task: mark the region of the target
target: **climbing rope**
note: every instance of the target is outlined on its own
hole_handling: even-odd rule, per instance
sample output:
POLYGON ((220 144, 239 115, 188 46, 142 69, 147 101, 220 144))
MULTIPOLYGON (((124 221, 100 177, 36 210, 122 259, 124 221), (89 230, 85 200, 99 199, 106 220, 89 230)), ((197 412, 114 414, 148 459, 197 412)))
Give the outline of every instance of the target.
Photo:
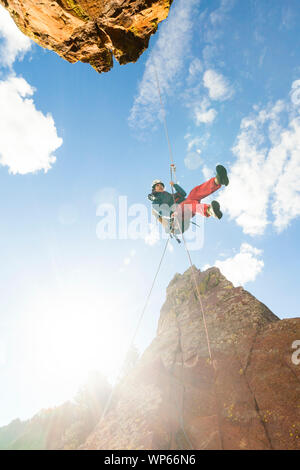
MULTIPOLYGON (((211 350, 210 342, 203 305, 195 274, 195 268, 192 262, 191 256, 187 246, 185 238, 178 220, 177 221, 178 225, 184 244, 192 270, 193 275, 193 279, 197 293, 197 297, 200 303, 205 330, 208 349, 210 360, 215 372, 215 378, 216 380, 216 369, 211 350)), ((133 345, 149 302, 154 286, 162 264, 170 238, 168 238, 166 243, 157 269, 150 289, 136 327, 130 342, 128 352, 130 351, 133 345)), ((176 181, 176 172, 168 130, 164 108, 160 89, 158 76, 156 68, 154 67, 155 71, 160 102, 163 118, 165 131, 168 144, 171 164, 170 171, 171 181, 173 181, 173 172, 175 183, 176 181)), ((192 443, 187 434, 184 425, 183 411, 184 405, 184 386, 183 388, 183 392, 180 417, 180 426, 187 442, 192 449, 193 449, 192 443)), ((106 415, 111 405, 113 396, 115 392, 115 387, 113 387, 109 395, 100 420, 100 424, 106 415)), ((218 429, 221 447, 223 449, 222 439, 220 431, 219 413, 217 413, 218 419, 218 429)), ((181 347, 181 370, 183 376, 183 352, 181 347)), ((126 356, 120 368, 119 375, 120 376, 125 364, 127 357, 126 356)), ((172 193, 175 205, 175 199, 173 185, 172 188, 172 193)), ((177 322, 178 330, 181 332, 180 326, 177 318, 177 322)), ((183 377, 180 378, 183 385, 183 377)), ((215 387, 215 380, 214 379, 214 389, 215 387)), ((215 389, 215 396, 217 397, 215 389)))
MULTIPOLYGON (((180 230, 181 234, 184 244, 189 260, 192 270, 194 283, 196 288, 198 298, 201 308, 204 323, 206 335, 208 350, 210 359, 212 362, 212 357, 209 337, 207 327, 204 310, 202 302, 200 293, 197 282, 195 278, 194 266, 192 262, 191 256, 187 246, 186 241, 179 222, 177 220, 179 230, 180 230)), ((170 166, 170 171, 171 181, 173 181, 173 172, 174 174, 174 178, 175 182, 177 181, 176 174, 176 168, 174 162, 172 150, 169 136, 166 119, 165 112, 162 99, 158 75, 157 71, 155 66, 156 80, 160 102, 163 119, 165 131, 169 149, 171 165, 170 166)), ((174 203, 176 206, 174 191, 173 185, 171 187, 174 203)))
MULTIPOLYGON (((159 83, 159 79, 156 67, 157 66, 153 65, 155 73, 156 78, 156 82, 158 91, 160 104, 163 118, 165 132, 168 144, 169 152, 170 156, 171 164, 174 165, 174 161, 173 156, 172 149, 169 136, 167 124, 166 119, 165 112, 162 99, 162 96, 159 83)), ((172 176, 172 166, 171 168, 171 178, 172 176)))
MULTIPOLYGON (((154 286, 162 264, 167 248, 169 242, 169 238, 168 238, 163 250, 163 252, 159 263, 153 280, 143 308, 141 314, 139 318, 128 348, 128 353, 132 348, 141 323, 148 305, 154 286)), ((107 413, 110 407, 115 390, 114 386, 108 398, 101 417, 100 424, 107 413)), ((127 354, 123 361, 119 370, 118 377, 120 377, 126 362, 127 354)))
MULTIPOLYGON (((192 262, 191 256, 183 233, 182 231, 181 224, 175 216, 179 230, 183 240, 185 249, 189 260, 192 271, 193 280, 195 287, 197 295, 198 300, 201 308, 202 316, 205 330, 207 345, 210 361, 213 367, 214 373, 214 390, 215 398, 217 409, 218 427, 218 431, 220 444, 221 449, 223 449, 223 441, 220 429, 220 419, 218 409, 216 387, 216 367, 215 362, 213 359, 211 348, 209 335, 206 320, 205 314, 201 297, 198 284, 196 278, 195 268, 192 262)), ((160 103, 166 137, 168 144, 170 159, 170 168, 171 182, 174 173, 174 179, 175 183, 177 182, 176 175, 176 168, 174 164, 173 152, 172 151, 167 124, 165 112, 163 104, 161 92, 159 83, 159 79, 156 67, 154 65, 156 80, 160 103)), ((171 186, 172 194, 174 202, 174 205, 176 205, 175 198, 174 189, 172 185, 171 186)))

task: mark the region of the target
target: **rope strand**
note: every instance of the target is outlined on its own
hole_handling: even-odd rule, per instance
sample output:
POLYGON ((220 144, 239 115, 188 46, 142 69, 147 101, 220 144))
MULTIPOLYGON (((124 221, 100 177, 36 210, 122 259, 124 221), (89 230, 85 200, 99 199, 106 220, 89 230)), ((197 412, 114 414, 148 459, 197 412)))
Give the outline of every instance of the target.
MULTIPOLYGON (((132 336, 128 350, 129 353, 133 345, 140 326, 141 322, 143 318, 151 296, 154 286, 164 258, 167 248, 169 241, 169 237, 166 243, 155 275, 150 289, 143 308, 136 327, 133 336, 132 336)), ((110 407, 115 390, 113 387, 112 390, 108 398, 105 406, 101 416, 100 423, 102 422, 110 407)), ((120 367, 118 376, 119 378, 124 367, 127 357, 126 355, 120 367)))
MULTIPOLYGON (((184 236, 182 230, 181 226, 175 214, 175 219, 181 234, 191 267, 192 268, 193 280, 197 294, 197 296, 201 309, 205 331, 208 351, 210 360, 214 371, 214 390, 217 409, 218 426, 218 430, 220 445, 221 449, 223 449, 223 442, 221 433, 220 428, 220 419, 218 409, 216 387, 216 368, 215 361, 213 360, 210 342, 206 319, 202 301, 201 296, 198 285, 195 275, 195 268, 192 262, 191 256, 184 236)), ((170 167, 171 179, 172 182, 172 170, 174 174, 174 179, 176 183, 176 173, 171 145, 169 136, 164 108, 160 90, 158 74, 155 66, 154 65, 158 90, 164 123, 164 126, 169 149, 171 165, 170 167)), ((176 205, 173 185, 171 185, 173 199, 174 201, 174 205, 176 205)))

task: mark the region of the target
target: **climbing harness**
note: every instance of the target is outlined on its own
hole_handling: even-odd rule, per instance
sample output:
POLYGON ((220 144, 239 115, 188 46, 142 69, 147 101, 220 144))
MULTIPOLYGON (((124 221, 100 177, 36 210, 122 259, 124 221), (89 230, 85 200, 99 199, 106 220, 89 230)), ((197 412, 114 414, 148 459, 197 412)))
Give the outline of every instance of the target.
POLYGON ((180 245, 181 241, 177 236, 175 232, 174 221, 174 217, 170 216, 165 216, 161 214, 156 210, 152 208, 152 211, 156 218, 163 226, 167 234, 168 233, 170 237, 170 238, 174 238, 180 245))
POLYGON ((191 222, 192 224, 200 228, 201 228, 198 224, 192 221, 191 222))
POLYGON ((181 244, 181 240, 174 234, 170 233, 170 238, 174 238, 177 242, 177 243, 181 244))

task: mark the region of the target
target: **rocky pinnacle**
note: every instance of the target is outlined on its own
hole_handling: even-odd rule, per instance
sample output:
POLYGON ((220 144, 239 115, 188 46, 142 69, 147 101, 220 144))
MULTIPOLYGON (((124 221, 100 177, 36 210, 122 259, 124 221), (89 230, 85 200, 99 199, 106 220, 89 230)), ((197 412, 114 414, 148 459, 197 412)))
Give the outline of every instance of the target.
POLYGON ((293 350, 292 345, 295 340, 300 340, 300 318, 280 320, 262 303, 241 287, 235 288, 215 267, 203 272, 197 271, 198 282, 204 308, 214 365, 210 361, 202 315, 194 290, 191 268, 182 275, 176 274, 167 289, 167 298, 161 310, 156 336, 133 370, 118 386, 106 417, 96 428, 81 448, 88 449, 146 449, 150 450, 215 449, 300 449, 300 366, 292 361, 293 350))

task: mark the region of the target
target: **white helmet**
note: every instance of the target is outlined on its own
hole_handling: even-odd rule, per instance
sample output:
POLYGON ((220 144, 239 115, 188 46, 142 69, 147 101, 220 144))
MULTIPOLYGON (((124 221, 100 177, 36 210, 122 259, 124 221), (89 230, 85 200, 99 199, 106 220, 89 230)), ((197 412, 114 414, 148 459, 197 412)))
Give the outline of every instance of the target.
POLYGON ((165 187, 164 183, 160 180, 157 179, 153 181, 152 184, 152 192, 154 188, 157 184, 161 184, 165 187))

